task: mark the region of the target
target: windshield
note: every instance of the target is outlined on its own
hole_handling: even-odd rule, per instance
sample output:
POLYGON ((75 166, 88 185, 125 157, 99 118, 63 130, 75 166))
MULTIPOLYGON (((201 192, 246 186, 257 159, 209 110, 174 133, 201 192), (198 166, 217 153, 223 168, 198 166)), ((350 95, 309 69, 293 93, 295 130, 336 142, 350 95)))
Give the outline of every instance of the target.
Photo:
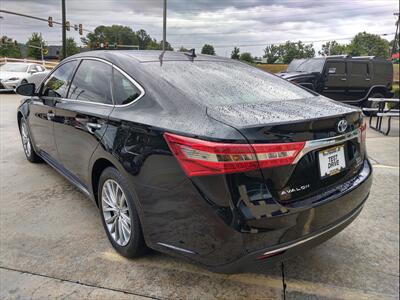
POLYGON ((191 63, 186 61, 164 62, 161 68, 159 63, 152 63, 146 64, 146 70, 155 78, 162 78, 175 88, 189 97, 189 98, 203 103, 208 106, 221 105, 245 104, 265 103, 265 101, 274 101, 291 100, 314 97, 314 95, 299 87, 279 77, 242 63, 201 61, 191 63))
POLYGON ((28 66, 27 64, 17 63, 6 63, 0 67, 0 71, 9 72, 27 72, 28 66))
POLYGON ((306 60, 304 59, 296 59, 292 60, 288 66, 287 71, 288 72, 295 72, 300 64, 301 64, 306 60))
POLYGON ((292 61, 288 67, 288 71, 289 71, 289 67, 291 72, 317 72, 322 73, 325 61, 325 58, 313 58, 311 59, 306 59, 296 60, 292 61), (293 66, 291 66, 292 64, 293 62, 293 66))

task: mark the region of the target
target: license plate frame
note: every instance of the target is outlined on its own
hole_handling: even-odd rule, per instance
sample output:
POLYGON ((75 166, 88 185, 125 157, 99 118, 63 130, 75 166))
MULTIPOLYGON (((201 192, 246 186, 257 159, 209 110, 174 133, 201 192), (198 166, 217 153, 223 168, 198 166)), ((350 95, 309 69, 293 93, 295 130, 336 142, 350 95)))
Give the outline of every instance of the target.
POLYGON ((337 145, 332 147, 318 151, 319 171, 321 180, 338 174, 345 170, 347 166, 345 151, 345 144, 337 145))

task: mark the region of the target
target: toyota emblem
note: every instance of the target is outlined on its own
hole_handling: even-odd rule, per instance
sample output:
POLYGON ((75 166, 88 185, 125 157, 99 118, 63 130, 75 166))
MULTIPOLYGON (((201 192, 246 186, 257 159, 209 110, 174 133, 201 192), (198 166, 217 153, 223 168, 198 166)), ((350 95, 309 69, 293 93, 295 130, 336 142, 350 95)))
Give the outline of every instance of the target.
POLYGON ((337 131, 338 133, 342 133, 345 132, 348 126, 348 124, 346 120, 344 119, 343 119, 339 121, 337 125, 337 131))

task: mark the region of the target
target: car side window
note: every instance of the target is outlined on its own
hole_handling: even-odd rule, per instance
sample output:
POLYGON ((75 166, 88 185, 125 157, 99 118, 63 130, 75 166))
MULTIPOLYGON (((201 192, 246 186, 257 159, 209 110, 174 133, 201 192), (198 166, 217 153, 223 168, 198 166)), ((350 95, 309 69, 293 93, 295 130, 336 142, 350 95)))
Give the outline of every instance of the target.
POLYGON ((49 97, 63 98, 66 97, 67 89, 73 73, 77 64, 77 61, 71 61, 63 64, 54 71, 46 81, 43 86, 41 94, 42 96, 49 97))
POLYGON ((116 105, 122 105, 127 104, 133 101, 141 95, 141 91, 126 77, 120 72, 118 70, 114 69, 113 80, 113 91, 114 101, 116 105))
POLYGON ((359 75, 365 75, 369 73, 368 63, 362 63, 354 62, 353 61, 351 70, 352 74, 359 75))
POLYGON ((112 66, 103 62, 94 60, 83 60, 78 69, 72 81, 68 96, 69 99, 85 101, 106 104, 112 104, 111 90, 112 70, 112 66))
POLYGON ((346 74, 346 66, 345 62, 331 62, 327 63, 327 71, 328 75, 331 74, 346 74))

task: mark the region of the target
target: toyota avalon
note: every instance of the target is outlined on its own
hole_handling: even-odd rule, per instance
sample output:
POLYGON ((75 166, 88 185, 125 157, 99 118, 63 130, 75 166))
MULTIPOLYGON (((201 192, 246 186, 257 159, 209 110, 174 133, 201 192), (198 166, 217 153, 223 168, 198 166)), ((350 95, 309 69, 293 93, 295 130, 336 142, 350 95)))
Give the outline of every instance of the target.
POLYGON ((186 259, 218 272, 237 272, 252 270, 281 260, 327 240, 349 225, 359 214, 369 194, 372 180, 372 171, 365 149, 366 126, 359 109, 330 100, 278 77, 237 61, 214 56, 152 51, 87 51, 65 59, 47 77, 39 87, 29 83, 18 87, 16 92, 26 96, 18 110, 18 119, 24 152, 30 162, 46 161, 98 205, 104 230, 113 247, 123 256, 136 257, 145 253, 148 248, 186 259))

